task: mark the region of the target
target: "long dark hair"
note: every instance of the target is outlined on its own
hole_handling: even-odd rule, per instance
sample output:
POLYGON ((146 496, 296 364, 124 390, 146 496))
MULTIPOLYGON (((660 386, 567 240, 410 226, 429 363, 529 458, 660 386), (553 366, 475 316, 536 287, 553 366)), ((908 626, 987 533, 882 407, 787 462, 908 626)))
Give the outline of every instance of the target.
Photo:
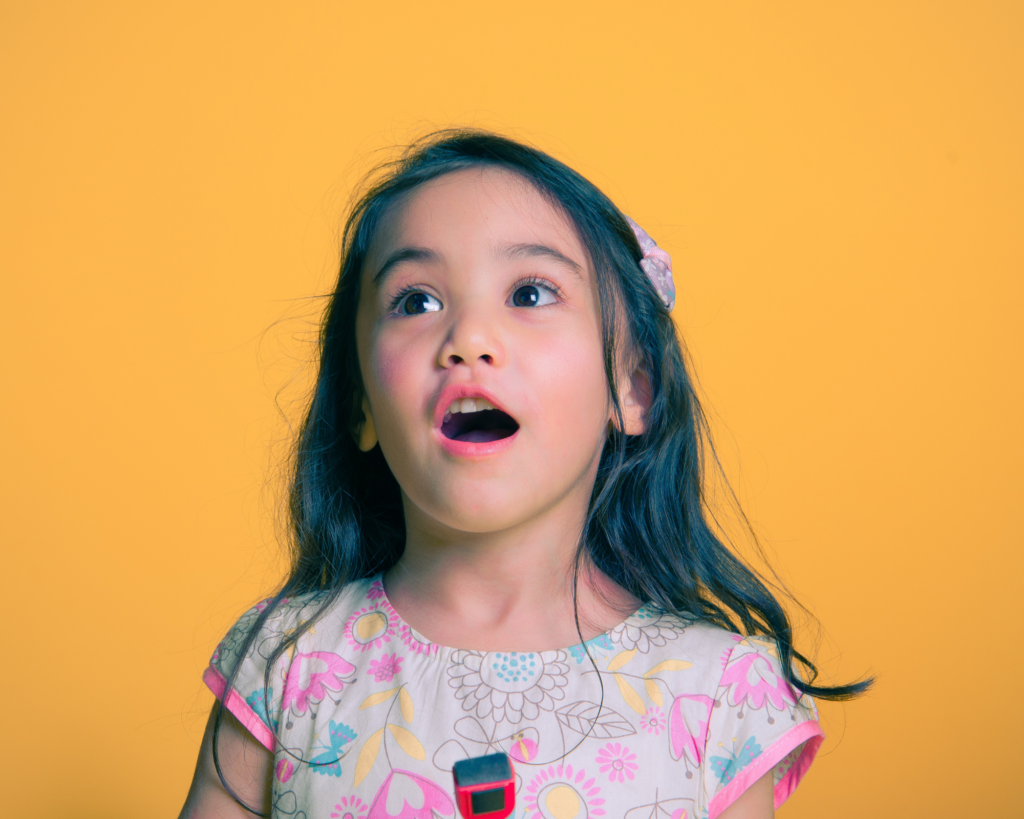
MULTIPOLYGON (((388 570, 404 553, 405 531, 399 487, 378 446, 364 454, 351 434, 362 420, 362 385, 356 350, 355 321, 363 265, 379 224, 406 193, 427 181, 467 168, 496 166, 527 180, 571 221, 590 257, 598 285, 602 316, 605 369, 615 412, 622 421, 616 387, 617 354, 626 340, 649 379, 651 400, 644 434, 629 437, 611 430, 602 453, 588 515, 578 546, 574 584, 587 560, 640 600, 687 619, 707 621, 734 632, 764 636, 776 644, 784 675, 795 689, 826 700, 847 700, 869 688, 872 679, 837 686, 815 685, 816 666, 794 648, 791 622, 766 580, 733 554, 716 532, 706 490, 706 472, 718 465, 675 325, 639 264, 643 252, 623 214, 601 191, 575 171, 541 151, 499 135, 473 130, 436 132, 412 145, 395 161, 381 167, 352 208, 343 231, 341 272, 324 315, 319 341, 319 370, 310 404, 296 439, 289 499, 292 556, 291 571, 283 585, 251 625, 239 657, 244 654, 281 600, 309 594, 319 603, 315 614, 280 643, 267 664, 267 685, 273 664, 336 599, 347 582, 388 570), (627 329, 629 339, 615 339, 616 327, 627 329)), ((217 769, 216 739, 221 713, 217 710, 213 746, 217 769)))

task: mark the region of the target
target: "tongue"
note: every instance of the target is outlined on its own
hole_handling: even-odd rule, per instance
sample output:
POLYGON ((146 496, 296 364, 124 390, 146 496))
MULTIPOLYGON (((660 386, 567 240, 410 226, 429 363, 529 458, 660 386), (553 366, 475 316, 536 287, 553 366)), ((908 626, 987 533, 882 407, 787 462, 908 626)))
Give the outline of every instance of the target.
POLYGON ((471 430, 456 437, 455 440, 473 443, 480 443, 489 442, 502 439, 509 436, 508 430, 494 429, 484 430, 480 429, 478 430, 471 430))

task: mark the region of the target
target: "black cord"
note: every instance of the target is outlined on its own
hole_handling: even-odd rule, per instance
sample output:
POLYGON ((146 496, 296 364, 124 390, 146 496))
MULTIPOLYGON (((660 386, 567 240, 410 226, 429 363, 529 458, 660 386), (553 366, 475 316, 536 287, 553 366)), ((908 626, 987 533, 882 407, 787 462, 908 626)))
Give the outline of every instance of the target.
POLYGON ((226 779, 221 768, 217 746, 217 740, 225 707, 222 701, 218 699, 215 706, 214 727, 211 739, 212 753, 215 769, 222 784, 227 792, 236 803, 248 812, 264 819, 269 819, 270 815, 254 809, 239 798, 227 784, 226 779))

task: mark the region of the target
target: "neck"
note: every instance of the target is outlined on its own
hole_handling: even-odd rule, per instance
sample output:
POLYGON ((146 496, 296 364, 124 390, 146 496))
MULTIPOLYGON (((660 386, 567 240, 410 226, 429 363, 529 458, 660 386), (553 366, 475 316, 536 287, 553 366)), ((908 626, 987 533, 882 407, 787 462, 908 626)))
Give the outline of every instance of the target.
POLYGON ((581 560, 574 607, 573 595, 575 556, 584 521, 549 516, 494 533, 457 532, 424 517, 406 501, 407 544, 402 558, 383 578, 389 600, 404 620, 433 642, 446 646, 487 651, 537 651, 563 648, 591 638, 615 626, 638 607, 640 603, 585 559, 581 560))

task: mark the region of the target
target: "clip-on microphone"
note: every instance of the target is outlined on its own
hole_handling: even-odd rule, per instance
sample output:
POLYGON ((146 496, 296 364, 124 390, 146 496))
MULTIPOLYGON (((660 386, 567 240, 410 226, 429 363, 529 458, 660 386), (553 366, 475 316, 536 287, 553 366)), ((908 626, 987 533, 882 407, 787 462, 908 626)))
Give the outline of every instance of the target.
POLYGON ((513 812, 515 805, 515 779, 511 761, 504 752, 462 760, 454 764, 453 772, 458 809, 464 819, 479 817, 486 819, 504 819, 513 812))

